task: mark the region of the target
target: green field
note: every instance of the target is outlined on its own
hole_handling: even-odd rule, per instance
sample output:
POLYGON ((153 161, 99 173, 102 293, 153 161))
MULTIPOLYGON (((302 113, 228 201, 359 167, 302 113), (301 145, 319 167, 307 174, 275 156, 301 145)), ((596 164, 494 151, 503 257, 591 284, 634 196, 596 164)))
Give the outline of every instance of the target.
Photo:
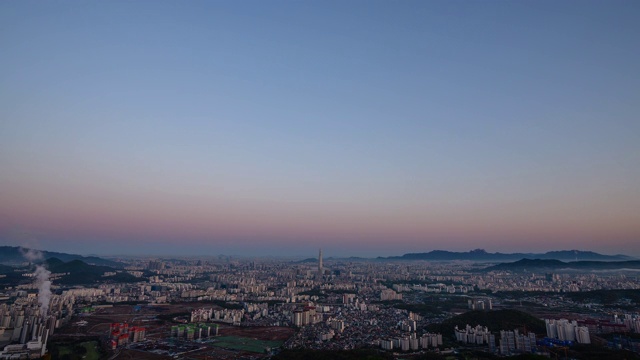
POLYGON ((265 347, 275 348, 280 347, 283 342, 279 341, 272 341, 260 340, 249 338, 240 337, 232 336, 221 336, 215 338, 211 344, 211 345, 224 348, 238 350, 253 352, 258 353, 264 353, 265 347))
POLYGON ((57 354, 56 358, 94 360, 100 360, 100 354, 97 349, 98 345, 97 341, 87 341, 74 345, 66 345, 59 346, 57 350, 57 354), (86 351, 78 351, 83 347, 86 351))

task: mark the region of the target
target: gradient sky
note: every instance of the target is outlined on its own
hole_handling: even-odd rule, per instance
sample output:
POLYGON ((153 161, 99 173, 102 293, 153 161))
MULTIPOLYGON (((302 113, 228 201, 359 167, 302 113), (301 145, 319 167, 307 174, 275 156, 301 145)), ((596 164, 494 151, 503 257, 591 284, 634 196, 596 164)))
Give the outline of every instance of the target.
POLYGON ((390 255, 433 250, 543 251, 575 248, 610 253, 640 254, 640 1, 327 1, 0 1, 0 243, 87 254, 181 254, 314 255, 320 246, 327 255, 390 255))

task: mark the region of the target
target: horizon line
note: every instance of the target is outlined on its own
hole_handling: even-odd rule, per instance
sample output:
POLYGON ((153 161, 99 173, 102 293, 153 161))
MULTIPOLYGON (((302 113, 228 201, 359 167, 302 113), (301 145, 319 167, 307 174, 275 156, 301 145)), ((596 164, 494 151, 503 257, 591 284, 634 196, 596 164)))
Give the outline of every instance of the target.
MULTIPOLYGON (((286 255, 276 254, 249 255, 229 253, 214 253, 206 255, 193 253, 187 254, 166 254, 156 253, 142 254, 134 252, 130 253, 105 253, 93 252, 89 253, 75 252, 67 252, 60 250, 53 250, 31 247, 20 245, 0 245, 1 246, 9 246, 40 251, 56 252, 73 255, 78 255, 86 257, 148 257, 163 258, 167 257, 180 258, 227 257, 234 258, 263 258, 286 259, 301 259, 318 258, 313 256, 308 256, 306 252, 286 255)), ((323 259, 346 259, 350 258, 371 259, 400 257, 409 254, 424 254, 439 251, 454 253, 470 253, 476 251, 481 251, 487 254, 501 254, 505 255, 524 254, 546 254, 552 252, 573 252, 577 251, 584 252, 589 252, 605 256, 625 256, 633 258, 640 258, 640 256, 632 254, 614 253, 604 253, 588 249, 573 249, 551 250, 502 252, 500 251, 491 252, 481 248, 477 248, 464 251, 449 250, 443 249, 434 249, 422 251, 406 251, 401 254, 369 255, 370 256, 355 255, 351 253, 346 255, 328 255, 323 250, 323 259)))

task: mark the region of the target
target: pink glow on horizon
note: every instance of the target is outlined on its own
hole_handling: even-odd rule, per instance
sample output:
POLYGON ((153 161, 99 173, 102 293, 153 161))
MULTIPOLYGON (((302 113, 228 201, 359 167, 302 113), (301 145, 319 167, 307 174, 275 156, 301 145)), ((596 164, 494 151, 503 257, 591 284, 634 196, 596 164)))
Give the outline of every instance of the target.
POLYGON ((148 244, 156 242, 200 244, 208 243, 251 244, 271 243, 275 246, 286 246, 303 242, 333 244, 337 246, 383 248, 392 244, 408 249, 435 248, 465 250, 479 247, 507 251, 536 247, 552 249, 581 248, 598 248, 627 249, 640 254, 640 246, 633 241, 640 238, 640 215, 635 209, 635 198, 615 189, 586 194, 539 189, 539 198, 520 195, 504 194, 501 187, 466 190, 464 199, 434 191, 407 192, 382 188, 327 191, 323 189, 277 188, 261 189, 246 182, 229 182, 226 186, 214 179, 200 179, 196 181, 167 177, 153 180, 145 184, 142 178, 122 176, 116 181, 97 174, 78 172, 55 178, 39 177, 37 173, 7 177, 0 194, 0 234, 16 229, 32 230, 58 238, 76 239, 80 242, 97 237, 104 239, 129 239, 148 244))
POLYGON ((452 207, 445 204, 437 208, 398 206, 366 208, 359 204, 345 204, 341 205, 317 203, 282 204, 276 202, 234 201, 223 199, 216 203, 207 199, 180 198, 170 193, 155 197, 146 195, 129 196, 97 189, 59 189, 52 191, 26 187, 22 189, 18 188, 3 197, 1 232, 13 227, 36 229, 60 237, 80 239, 98 235, 104 238, 135 238, 141 243, 152 243, 157 240, 184 241, 194 244, 212 242, 230 243, 230 239, 241 239, 248 244, 259 244, 265 239, 282 247, 305 238, 340 246, 347 239, 352 246, 364 245, 376 247, 395 241, 408 248, 428 247, 469 249, 477 247, 512 248, 526 247, 528 242, 535 242, 536 246, 551 248, 574 248, 586 242, 598 246, 600 241, 613 241, 621 246, 633 244, 632 240, 640 236, 633 214, 628 215, 612 213, 604 216, 587 208, 569 212, 560 205, 550 209, 533 206, 526 208, 511 207, 493 204, 490 213, 474 206, 452 207))

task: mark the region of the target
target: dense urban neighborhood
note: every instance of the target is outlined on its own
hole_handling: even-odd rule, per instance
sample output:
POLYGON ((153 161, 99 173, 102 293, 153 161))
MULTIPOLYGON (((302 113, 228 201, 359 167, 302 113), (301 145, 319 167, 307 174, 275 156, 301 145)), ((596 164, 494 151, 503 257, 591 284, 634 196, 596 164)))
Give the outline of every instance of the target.
POLYGON ((60 259, 37 252, 31 259, 29 250, 20 250, 25 256, 6 259, 0 279, 3 288, 0 294, 0 359, 75 358, 181 358, 198 359, 217 358, 236 359, 285 358, 313 354, 341 354, 345 356, 461 358, 471 353, 477 358, 528 356, 590 358, 596 349, 612 356, 637 357, 640 350, 640 280, 633 260, 619 260, 626 268, 602 271, 598 267, 616 261, 591 261, 595 270, 571 269, 578 261, 569 261, 563 269, 550 269, 544 260, 526 260, 527 270, 517 262, 497 264, 489 261, 455 260, 357 259, 323 258, 321 249, 317 258, 298 260, 229 257, 169 258, 60 259))

